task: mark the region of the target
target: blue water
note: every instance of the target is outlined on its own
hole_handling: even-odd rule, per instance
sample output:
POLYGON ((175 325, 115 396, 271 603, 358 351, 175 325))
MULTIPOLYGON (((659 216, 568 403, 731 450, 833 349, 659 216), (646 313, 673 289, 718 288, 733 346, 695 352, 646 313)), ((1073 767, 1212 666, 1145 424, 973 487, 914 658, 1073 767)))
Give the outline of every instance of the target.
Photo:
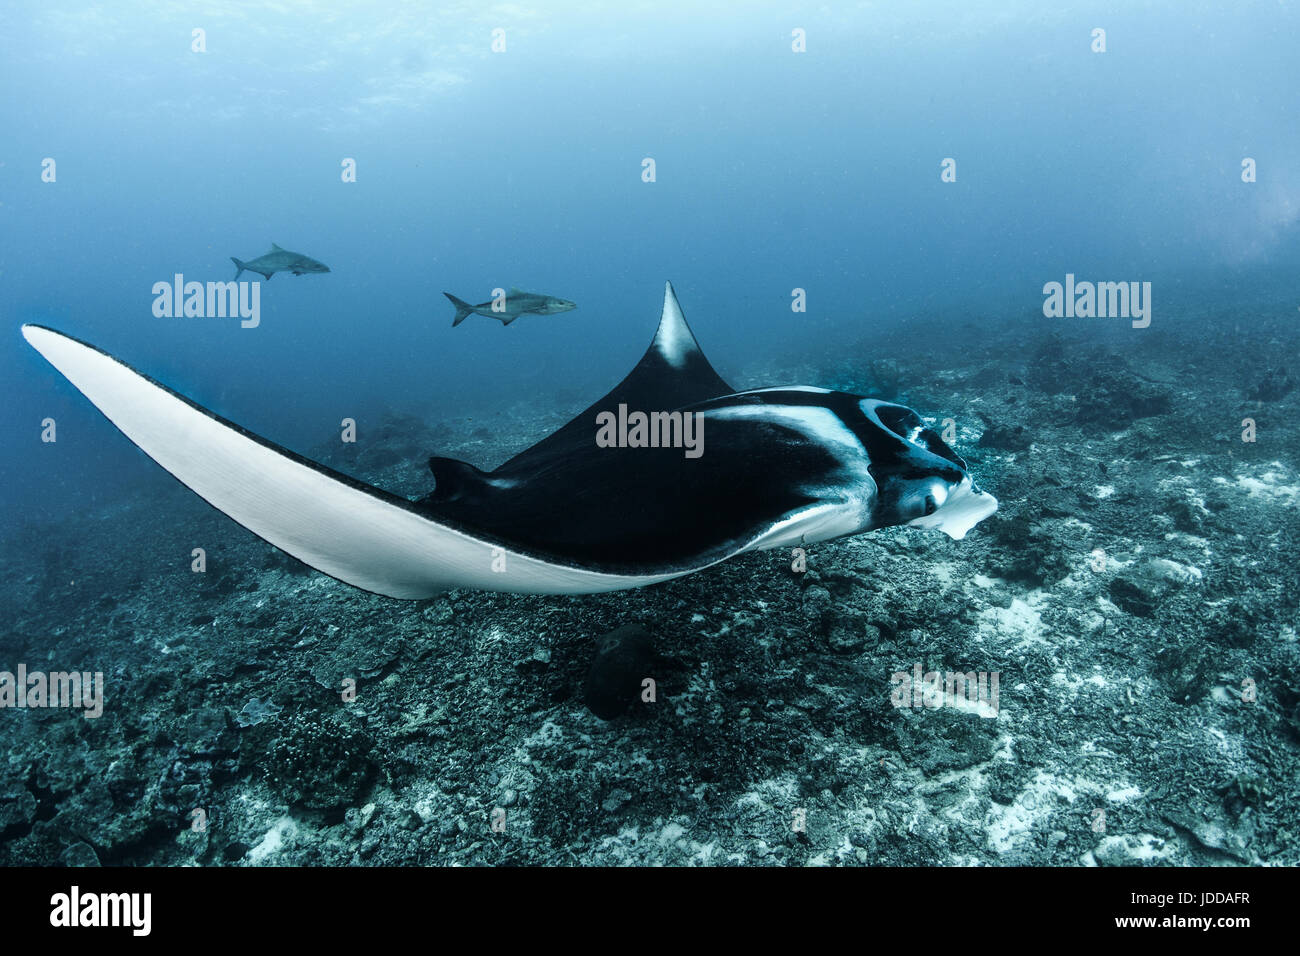
POLYGON ((7 4, 0 8, 0 446, 0 527, 81 510, 127 489, 167 480, 20 338, 19 324, 38 321, 92 342, 231 419, 301 452, 332 435, 346 415, 364 422, 388 405, 454 418, 527 403, 551 411, 564 387, 592 400, 631 368, 653 332, 665 279, 671 279, 698 337, 724 377, 780 356, 828 354, 920 313, 991 322, 1041 309, 1043 284, 1066 276, 1153 282, 1156 325, 1183 320, 1192 336, 1197 305, 1226 304, 1262 288, 1291 290, 1300 264, 1300 64, 1296 7, 1277 3, 981 3, 830 5, 755 4, 725 15, 690 5, 512 5, 499 15, 461 6, 301 3, 273 9, 224 3, 198 14, 167 3, 7 4), (154 317, 155 281, 231 279, 230 257, 255 258, 275 243, 327 262, 332 273, 263 282, 261 326, 244 330, 235 319, 154 317), (501 325, 476 316, 454 330, 444 289, 476 302, 509 285, 577 300, 578 311, 501 325), (807 289, 808 313, 791 313, 791 289, 807 289), (58 443, 39 441, 44 417, 58 421, 58 443), (1241 182, 1242 158, 1257 161, 1258 182, 1241 182), (957 182, 941 182, 941 161, 956 159, 957 182), (1091 51, 1093 28, 1106 29, 1107 52, 1091 51), (356 159, 357 182, 341 182, 343 159, 356 159), (792 29, 806 30, 807 52, 792 52, 792 29), (656 182, 642 182, 643 158, 656 160, 656 182), (56 160, 56 182, 41 181, 44 158, 56 160), (193 29, 205 30, 206 52, 191 51, 193 29), (491 52, 493 29, 505 30, 506 51, 491 52))

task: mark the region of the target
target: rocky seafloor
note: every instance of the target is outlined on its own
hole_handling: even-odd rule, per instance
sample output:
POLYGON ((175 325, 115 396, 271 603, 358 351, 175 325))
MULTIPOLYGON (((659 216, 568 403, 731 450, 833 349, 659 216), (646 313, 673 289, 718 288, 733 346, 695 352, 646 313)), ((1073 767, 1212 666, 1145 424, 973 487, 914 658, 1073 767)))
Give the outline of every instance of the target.
MULTIPOLYGON (((822 362, 739 370, 737 388, 795 381, 857 390, 906 402, 933 421, 952 417, 959 451, 1002 508, 958 543, 936 533, 900 528, 810 547, 802 574, 786 550, 749 555, 665 586, 589 598, 528 597, 461 591, 414 604, 361 593, 284 557, 174 483, 14 535, 0 547, 0 668, 103 671, 106 710, 97 720, 63 709, 0 711, 0 864, 735 864, 782 865, 1055 864, 1300 864, 1300 460, 1299 344, 1293 303, 1240 316, 1172 315, 1149 328, 1099 337, 1090 328, 999 322, 956 340, 922 321, 822 362), (591 712, 591 672, 602 634, 639 624, 653 646, 624 643, 658 685, 656 697, 606 721, 591 712), (891 674, 924 670, 998 673, 997 717, 963 707, 894 708, 891 674), (206 572, 191 571, 192 548, 206 549, 206 572), (1257 440, 1241 440, 1247 417, 1257 440)), ((428 492, 427 454, 456 455, 488 468, 554 428, 596 396, 562 396, 553 412, 520 403, 486 422, 433 425, 407 410, 360 424, 358 444, 303 450, 345 471, 404 494, 428 492)))

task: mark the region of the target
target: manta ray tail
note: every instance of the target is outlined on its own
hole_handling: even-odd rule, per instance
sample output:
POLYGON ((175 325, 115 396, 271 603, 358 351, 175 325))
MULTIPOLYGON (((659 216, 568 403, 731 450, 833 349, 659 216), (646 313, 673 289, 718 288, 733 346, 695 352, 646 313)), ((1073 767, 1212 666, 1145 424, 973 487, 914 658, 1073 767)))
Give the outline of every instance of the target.
POLYGON ((233 257, 230 257, 232 262, 236 265, 237 271, 235 277, 236 281, 242 273, 247 268, 246 264, 237 258, 233 257))
MULTIPOLYGON (((45 327, 24 324, 23 337, 144 452, 203 499, 263 539, 322 572, 364 590, 404 599, 428 598, 455 586, 520 593, 583 594, 638 587, 675 577, 684 572, 631 575, 606 573, 521 553, 491 538, 454 528, 429 516, 415 503, 322 466, 243 429, 138 372, 95 347, 45 327)), ((440 492, 453 496, 457 481, 474 481, 476 469, 434 465, 440 492)))
POLYGON ((443 294, 448 298, 455 307, 457 311, 453 321, 453 327, 457 326, 463 322, 467 316, 473 313, 474 307, 470 304, 445 291, 443 294))

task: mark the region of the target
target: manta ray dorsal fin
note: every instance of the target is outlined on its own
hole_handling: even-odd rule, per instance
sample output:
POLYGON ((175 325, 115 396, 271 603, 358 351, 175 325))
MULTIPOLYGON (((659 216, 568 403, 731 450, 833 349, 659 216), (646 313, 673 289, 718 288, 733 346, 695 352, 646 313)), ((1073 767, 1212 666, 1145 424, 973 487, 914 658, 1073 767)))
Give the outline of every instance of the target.
POLYGON ((575 442, 593 442, 596 429, 595 416, 602 411, 616 411, 621 403, 636 411, 670 411, 736 391, 718 375, 705 356, 686 321, 670 281, 666 285, 664 304, 660 322, 650 345, 638 363, 619 385, 554 433, 508 461, 492 474, 507 472, 515 468, 533 468, 550 455, 561 454, 575 442))
POLYGON ((664 302, 659 325, 647 351, 628 376, 597 405, 605 407, 624 401, 637 410, 671 410, 734 392, 733 388, 718 375, 704 355, 684 316, 672 285, 669 281, 665 286, 664 302))
POLYGON ((650 349, 672 367, 681 369, 694 357, 705 361, 699 345, 685 319, 671 282, 666 282, 664 302, 660 322, 650 349))

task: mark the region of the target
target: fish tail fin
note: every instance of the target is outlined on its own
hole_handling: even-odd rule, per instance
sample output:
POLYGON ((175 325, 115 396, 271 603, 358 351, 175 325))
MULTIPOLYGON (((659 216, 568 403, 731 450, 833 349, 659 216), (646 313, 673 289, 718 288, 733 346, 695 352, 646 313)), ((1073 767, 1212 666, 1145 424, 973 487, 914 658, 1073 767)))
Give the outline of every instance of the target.
POLYGON ((236 265, 237 271, 234 278, 238 279, 239 277, 246 268, 245 263, 234 257, 230 257, 232 262, 236 265))
POLYGON ((474 306, 464 301, 449 293, 445 292, 443 294, 448 298, 455 307, 457 311, 453 321, 453 327, 457 326, 467 318, 474 310, 474 306))

